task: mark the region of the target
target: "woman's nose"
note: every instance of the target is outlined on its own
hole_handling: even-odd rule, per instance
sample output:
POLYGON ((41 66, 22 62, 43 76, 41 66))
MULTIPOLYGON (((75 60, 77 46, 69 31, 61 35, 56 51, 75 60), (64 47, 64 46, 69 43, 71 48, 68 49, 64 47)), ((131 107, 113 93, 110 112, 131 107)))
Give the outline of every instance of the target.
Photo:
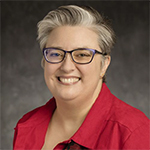
POLYGON ((61 65, 61 70, 67 73, 68 73, 72 72, 75 68, 75 63, 72 59, 71 55, 68 53, 67 53, 61 65))

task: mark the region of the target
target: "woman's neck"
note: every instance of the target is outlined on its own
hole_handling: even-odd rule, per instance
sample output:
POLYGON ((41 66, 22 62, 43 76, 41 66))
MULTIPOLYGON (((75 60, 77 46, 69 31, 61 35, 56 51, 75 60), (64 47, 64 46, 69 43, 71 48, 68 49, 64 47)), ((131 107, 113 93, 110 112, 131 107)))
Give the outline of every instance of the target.
POLYGON ((67 129, 74 127, 72 126, 80 127, 86 117, 88 113, 95 101, 98 96, 97 94, 96 97, 90 99, 88 98, 84 100, 86 101, 81 101, 81 99, 68 101, 64 101, 60 100, 58 101, 56 100, 57 107, 55 111, 53 116, 57 122, 58 123, 60 123, 64 129, 65 130, 69 130, 67 129))
POLYGON ((57 123, 61 124, 64 129, 64 130, 68 130, 68 128, 72 128, 73 126, 80 127, 83 122, 85 119, 89 111, 93 105, 96 100, 98 96, 100 91, 101 91, 102 84, 99 84, 98 88, 95 90, 93 94, 91 92, 91 95, 85 93, 83 94, 79 97, 75 99, 69 100, 64 100, 57 98, 56 99, 56 103, 57 107, 54 113, 53 117, 57 123))
POLYGON ((81 120, 85 119, 86 116, 92 106, 94 102, 95 101, 91 102, 90 104, 85 103, 87 104, 82 104, 71 102, 65 102, 65 104, 59 103, 57 103, 57 108, 56 110, 57 118, 58 116, 61 121, 65 121, 66 123, 66 121, 73 122, 73 123, 83 121, 81 120))
POLYGON ((72 134, 71 135, 75 133, 79 128, 83 122, 89 111, 92 106, 91 106, 81 109, 81 107, 75 106, 66 106, 65 104, 65 107, 59 107, 59 104, 55 111, 53 117, 53 121, 57 123, 56 124, 61 126, 62 132, 66 133, 66 136, 68 133, 68 135, 72 134))

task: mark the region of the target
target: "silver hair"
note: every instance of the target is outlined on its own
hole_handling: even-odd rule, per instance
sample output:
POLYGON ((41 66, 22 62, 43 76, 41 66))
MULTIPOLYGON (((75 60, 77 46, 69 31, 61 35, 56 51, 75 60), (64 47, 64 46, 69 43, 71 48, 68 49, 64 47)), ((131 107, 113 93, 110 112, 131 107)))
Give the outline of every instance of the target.
MULTIPOLYGON (((99 39, 99 46, 103 53, 107 53, 107 55, 110 55, 112 47, 113 47, 115 39, 115 35, 113 30, 109 24, 107 20, 104 19, 96 10, 91 7, 86 6, 82 7, 81 7, 74 5, 68 5, 66 6, 62 6, 55 10, 51 11, 45 16, 43 20, 41 20, 38 24, 38 35, 37 39, 39 42, 41 50, 43 50, 43 48, 45 48, 48 38, 48 37, 52 30, 58 27, 67 25, 72 26, 81 26, 89 28, 95 32, 98 35, 99 39)), ((42 65, 43 67, 43 62, 45 61, 42 61, 42 65)))

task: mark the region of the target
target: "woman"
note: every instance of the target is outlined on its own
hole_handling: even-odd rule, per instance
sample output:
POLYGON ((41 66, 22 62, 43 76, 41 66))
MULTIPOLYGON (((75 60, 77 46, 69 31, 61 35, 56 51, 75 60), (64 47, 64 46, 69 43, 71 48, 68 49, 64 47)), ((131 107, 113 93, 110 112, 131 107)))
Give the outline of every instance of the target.
POLYGON ((22 119, 20 119, 15 129, 14 144, 14 149, 40 149, 44 150, 59 149, 89 149, 93 150, 98 149, 148 149, 149 138, 148 125, 149 119, 140 111, 126 104, 111 94, 105 83, 105 74, 111 60, 110 54, 114 41, 114 32, 101 15, 95 10, 93 8, 73 6, 63 6, 47 14, 47 15, 38 25, 38 38, 43 55, 42 64, 44 71, 44 75, 47 86, 54 97, 44 105, 24 115, 22 119))

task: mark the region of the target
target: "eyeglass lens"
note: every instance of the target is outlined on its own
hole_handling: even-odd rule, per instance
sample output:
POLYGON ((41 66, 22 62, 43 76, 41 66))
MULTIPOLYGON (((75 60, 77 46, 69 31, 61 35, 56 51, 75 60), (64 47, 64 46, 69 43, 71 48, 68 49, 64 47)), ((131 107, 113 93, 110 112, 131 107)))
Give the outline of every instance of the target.
POLYGON ((60 50, 54 49, 49 49, 45 50, 45 56, 48 61, 54 63, 61 62, 64 58, 64 52, 60 50))

